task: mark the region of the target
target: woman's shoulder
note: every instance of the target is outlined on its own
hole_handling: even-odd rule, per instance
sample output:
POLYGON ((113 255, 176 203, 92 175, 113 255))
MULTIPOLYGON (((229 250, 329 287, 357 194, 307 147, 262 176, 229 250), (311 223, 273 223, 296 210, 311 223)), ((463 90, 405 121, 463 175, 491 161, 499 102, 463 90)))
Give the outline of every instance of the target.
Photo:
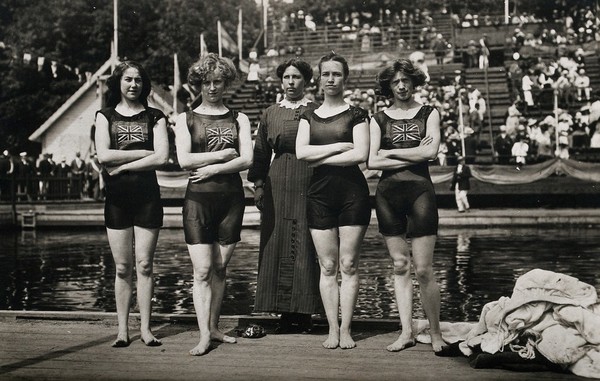
POLYGON ((115 108, 113 107, 104 107, 104 108, 97 110, 95 114, 95 118, 97 118, 99 114, 103 116, 106 120, 110 121, 115 113, 115 108))
POLYGON ((147 113, 153 117, 156 122, 162 118, 165 118, 166 120, 166 116, 162 110, 155 108, 151 107, 147 107, 146 110, 147 113))
POLYGON ((350 105, 348 109, 349 111, 354 117, 359 118, 367 118, 368 116, 368 111, 360 107, 354 106, 355 105, 350 105))
POLYGON ((304 119, 309 120, 315 115, 315 111, 318 107, 316 104, 315 107, 308 108, 308 107, 303 111, 300 117, 304 119))

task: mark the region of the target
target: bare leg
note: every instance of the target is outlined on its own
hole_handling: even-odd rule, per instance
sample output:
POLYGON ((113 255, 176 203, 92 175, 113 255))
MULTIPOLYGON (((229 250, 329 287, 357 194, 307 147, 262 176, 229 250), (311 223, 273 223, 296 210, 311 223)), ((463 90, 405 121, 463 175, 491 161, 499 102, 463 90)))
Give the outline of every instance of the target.
POLYGON ((393 262, 394 276, 394 286, 396 301, 398 308, 402 330, 397 340, 386 348, 389 351, 396 352, 413 346, 416 344, 412 327, 413 289, 411 274, 410 248, 404 237, 398 236, 384 236, 387 247, 393 262))
POLYGON ((358 294, 359 280, 358 270, 360 246, 365 234, 367 226, 344 226, 339 228, 340 234, 340 260, 341 280, 340 299, 341 313, 340 338, 339 346, 343 349, 350 349, 356 347, 356 343, 351 336, 351 325, 358 294))
POLYGON ((109 243, 115 264, 116 271, 115 284, 115 298, 118 322, 118 331, 117 338, 112 345, 114 347, 124 347, 129 345, 128 324, 129 310, 131 305, 133 288, 133 228, 121 229, 107 229, 107 234, 109 243))
POLYGON ((441 350, 445 343, 441 335, 440 324, 440 291, 434 275, 432 264, 434 249, 435 248, 436 236, 425 236, 425 237, 412 238, 413 257, 417 279, 420 285, 422 305, 429 321, 433 351, 437 352, 441 350))
POLYGON ((212 295, 210 311, 210 339, 228 343, 236 343, 236 338, 224 334, 218 329, 218 325, 225 288, 226 268, 233 254, 236 244, 222 245, 215 243, 212 250, 213 257, 211 283, 212 295))
POLYGON ((198 244, 194 245, 188 245, 188 249, 192 262, 194 270, 193 298, 200 334, 200 341, 198 345, 188 352, 192 355, 197 356, 206 354, 209 350, 210 346, 210 310, 212 295, 211 285, 212 265, 212 254, 213 246, 210 244, 198 244))
POLYGON ((338 317, 339 313, 339 303, 340 293, 337 278, 339 259, 339 244, 338 229, 329 229, 325 230, 311 229, 311 233, 319 261, 321 273, 320 276, 320 291, 329 327, 329 334, 327 340, 322 343, 323 347, 330 349, 334 349, 338 347, 340 339, 340 330, 338 317))
POLYGON ((141 319, 141 324, 140 328, 141 334, 141 339, 147 346, 158 346, 162 344, 152 333, 150 327, 150 321, 152 305, 153 289, 154 282, 153 273, 153 262, 155 250, 159 233, 159 229, 149 229, 138 227, 134 227, 136 265, 137 277, 137 291, 138 303, 141 319))

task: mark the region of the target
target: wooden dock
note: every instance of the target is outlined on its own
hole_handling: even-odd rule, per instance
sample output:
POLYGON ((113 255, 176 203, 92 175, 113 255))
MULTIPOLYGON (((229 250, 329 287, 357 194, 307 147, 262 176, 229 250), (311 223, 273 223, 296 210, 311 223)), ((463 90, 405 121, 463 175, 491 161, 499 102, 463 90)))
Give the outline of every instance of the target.
MULTIPOLYGON (((481 209, 473 209, 466 213, 459 213, 454 209, 439 209, 439 222, 441 227, 453 227, 466 226, 475 227, 498 226, 548 226, 565 225, 596 226, 600 225, 600 209, 596 208, 489 208, 481 209)), ((103 227, 104 223, 103 209, 104 205, 100 203, 65 202, 60 204, 19 204, 16 209, 17 217, 17 226, 24 226, 24 221, 35 221, 35 227, 82 227, 86 226, 103 227)), ((182 208, 178 206, 165 206, 164 228, 182 228, 182 208)), ((247 206, 243 222, 245 228, 258 228, 260 224, 260 212, 255 206, 247 206)), ((10 214, 9 205, 0 205, 0 225, 10 225, 12 221, 10 214), (5 220, 1 220, 1 216, 5 216, 5 220)), ((378 224, 373 210, 371 224, 378 224)))
MULTIPOLYGON (((164 342, 161 347, 146 347, 139 339, 137 328, 138 315, 131 315, 132 341, 130 347, 116 349, 109 346, 116 334, 116 316, 109 313, 57 313, 0 311, 0 380, 251 380, 458 380, 463 381, 478 380, 576 380, 581 378, 571 374, 548 372, 523 373, 497 369, 472 369, 465 357, 444 358, 435 356, 428 345, 422 344, 398 353, 386 352, 385 347, 397 338, 397 322, 385 321, 357 321, 353 327, 357 348, 350 350, 326 350, 321 345, 327 334, 326 325, 317 325, 313 334, 269 335, 259 339, 238 338, 238 344, 220 344, 203 357, 192 357, 187 352, 198 343, 198 332, 192 315, 154 316, 153 332, 164 342)), ((247 316, 222 318, 222 328, 228 332, 252 322, 272 323, 274 319, 247 316)))

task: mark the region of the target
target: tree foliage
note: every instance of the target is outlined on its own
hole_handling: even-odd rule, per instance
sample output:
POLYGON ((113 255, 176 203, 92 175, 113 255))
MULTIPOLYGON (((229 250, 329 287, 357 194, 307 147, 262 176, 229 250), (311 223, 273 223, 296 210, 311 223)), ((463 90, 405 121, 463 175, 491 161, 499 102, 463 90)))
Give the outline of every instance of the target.
MULTIPOLYGON (((37 72, 36 57, 45 57, 47 62, 53 60, 84 72, 94 72, 110 57, 111 42, 113 38, 113 0, 0 0, 0 40, 7 48, 0 50, 0 141, 14 152, 26 149, 31 152, 37 149, 27 139, 81 84, 74 79, 50 81, 46 72, 37 72), (30 65, 23 63, 23 56, 26 52, 34 58, 30 65)), ((200 49, 200 33, 204 32, 209 51, 217 52, 217 19, 221 20, 224 29, 236 40, 239 6, 243 9, 243 49, 245 57, 260 32, 260 10, 254 0, 223 0, 217 1, 195 0, 119 0, 118 41, 118 52, 121 59, 135 59, 146 67, 154 81, 165 86, 173 83, 173 54, 178 53, 183 82, 187 67, 198 58, 200 49)), ((230 56, 237 56, 236 52, 230 52, 230 56)))

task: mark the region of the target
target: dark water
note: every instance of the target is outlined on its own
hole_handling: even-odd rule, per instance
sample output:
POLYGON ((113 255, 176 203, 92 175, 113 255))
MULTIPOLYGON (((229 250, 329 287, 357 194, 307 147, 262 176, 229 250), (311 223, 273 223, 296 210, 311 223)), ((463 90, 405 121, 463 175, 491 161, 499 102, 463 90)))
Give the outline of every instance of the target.
MULTIPOLYGON (((464 321, 477 320, 484 304, 510 294, 517 278, 531 269, 541 268, 574 276, 600 290, 600 230, 573 227, 547 229, 525 229, 521 228, 441 230, 435 254, 434 269, 442 290, 441 320, 464 321)), ((0 232, 0 309, 19 310, 87 311, 115 311, 114 294, 114 266, 104 230, 42 230, 35 232, 0 232)), ((155 261, 155 294, 154 311, 165 313, 193 313, 192 291, 192 269, 181 229, 161 231, 155 261)), ((394 300, 391 262, 376 228, 371 227, 365 238, 360 266, 361 282, 356 317, 371 318, 398 318, 394 300)), ((258 240, 258 230, 243 230, 242 239, 229 266, 226 294, 222 314, 251 314, 256 284, 258 240)), ((418 297, 418 288, 415 282, 415 318, 424 318, 418 297)))

